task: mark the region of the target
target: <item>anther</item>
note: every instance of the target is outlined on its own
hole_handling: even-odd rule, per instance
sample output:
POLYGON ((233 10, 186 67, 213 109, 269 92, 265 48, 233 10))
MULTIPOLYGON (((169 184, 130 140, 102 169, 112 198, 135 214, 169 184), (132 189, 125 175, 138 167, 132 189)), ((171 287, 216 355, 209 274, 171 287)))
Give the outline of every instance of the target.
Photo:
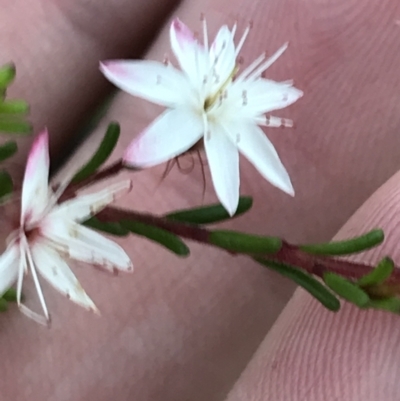
POLYGON ((167 55, 165 53, 163 60, 163 64, 167 66, 169 63, 169 59, 167 55))
POLYGON ((247 105, 248 101, 247 96, 247 92, 248 91, 244 90, 242 92, 242 104, 243 106, 247 105))

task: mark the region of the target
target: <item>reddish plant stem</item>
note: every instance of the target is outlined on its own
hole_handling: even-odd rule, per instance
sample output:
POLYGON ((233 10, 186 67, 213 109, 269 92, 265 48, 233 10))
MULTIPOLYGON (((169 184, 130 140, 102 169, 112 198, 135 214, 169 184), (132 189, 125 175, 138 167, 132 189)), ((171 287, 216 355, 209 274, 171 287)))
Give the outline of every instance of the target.
POLYGON ((85 187, 89 185, 114 176, 120 173, 123 169, 128 169, 131 171, 140 171, 140 169, 130 168, 124 165, 123 161, 124 160, 120 159, 115 162, 109 166, 102 170, 96 172, 83 180, 76 183, 72 182, 69 184, 60 198, 60 201, 64 201, 68 199, 76 196, 76 192, 80 189, 85 187))
MULTIPOLYGON (((278 253, 262 255, 267 259, 297 267, 315 276, 322 277, 325 272, 332 272, 350 279, 357 279, 371 272, 376 267, 369 265, 327 256, 319 256, 313 255, 302 250, 300 248, 285 241, 282 241, 282 246, 278 253)), ((211 231, 205 228, 190 224, 174 221, 167 218, 163 217, 115 208, 110 207, 105 209, 96 216, 100 220, 106 222, 128 219, 161 228, 180 237, 201 243, 214 246, 209 239, 211 231)), ((400 269, 395 268, 391 276, 385 284, 398 288, 400 283, 400 269)))
POLYGON ((116 175, 124 169, 124 164, 121 158, 114 163, 104 169, 97 172, 77 183, 71 183, 66 191, 75 191, 88 185, 111 177, 116 175))

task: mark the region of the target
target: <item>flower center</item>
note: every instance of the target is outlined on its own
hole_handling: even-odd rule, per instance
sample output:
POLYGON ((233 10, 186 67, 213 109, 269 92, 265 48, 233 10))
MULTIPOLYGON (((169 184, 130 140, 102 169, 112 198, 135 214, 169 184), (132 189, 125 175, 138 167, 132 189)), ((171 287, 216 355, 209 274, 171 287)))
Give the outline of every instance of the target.
POLYGON ((207 112, 215 105, 218 100, 220 104, 227 96, 227 92, 225 90, 226 88, 230 83, 233 79, 233 78, 239 70, 238 66, 235 66, 232 71, 226 79, 218 89, 213 95, 207 97, 204 102, 203 107, 204 111, 207 112))
POLYGON ((28 242, 32 242, 33 241, 39 236, 40 236, 40 230, 38 227, 34 227, 28 228, 29 227, 24 227, 23 231, 28 242))

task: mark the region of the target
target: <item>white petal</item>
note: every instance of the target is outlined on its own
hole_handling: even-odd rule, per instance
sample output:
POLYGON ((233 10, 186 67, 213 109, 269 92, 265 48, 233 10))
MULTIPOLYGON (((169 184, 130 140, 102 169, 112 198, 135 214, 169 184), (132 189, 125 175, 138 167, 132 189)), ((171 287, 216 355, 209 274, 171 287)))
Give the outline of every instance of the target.
POLYGON ((219 88, 223 85, 230 79, 233 77, 233 73, 236 65, 236 56, 234 42, 232 33, 226 25, 220 28, 215 39, 210 48, 210 67, 212 71, 211 80, 213 84, 213 89, 219 88))
POLYGON ((270 80, 262 79, 257 80, 249 82, 245 81, 234 83, 229 87, 226 101, 224 104, 224 113, 235 113, 234 118, 252 118, 270 111, 284 108, 290 105, 299 99, 304 93, 296 88, 291 86, 286 82, 281 83, 270 80))
POLYGON ((130 191, 132 187, 130 179, 117 183, 113 184, 102 190, 92 194, 82 195, 64 202, 58 206, 55 207, 44 220, 42 224, 46 224, 47 219, 60 218, 64 218, 78 222, 84 221, 96 214, 109 204, 115 201, 119 197, 130 191))
POLYGON ((6 250, 0 257, 0 296, 14 284, 17 279, 18 274, 19 258, 19 251, 17 246, 11 244, 6 250))
POLYGON ((225 127, 232 139, 236 141, 237 146, 240 151, 255 167, 266 180, 283 191, 294 196, 294 190, 291 183, 290 178, 277 153, 273 145, 262 130, 258 126, 250 124, 243 124, 237 122, 225 127))
POLYGON ((214 187, 217 195, 219 199, 230 215, 235 213, 238 205, 240 180, 239 175, 239 158, 237 148, 221 127, 213 126, 210 133, 209 138, 204 138, 205 149, 214 187))
POLYGON ((123 158, 126 163, 133 166, 148 167, 162 163, 177 156, 186 151, 198 141, 203 134, 203 123, 199 116, 188 110, 179 110, 167 110, 162 114, 136 138, 130 144, 126 150, 123 158))
POLYGON ((106 61, 100 64, 100 69, 109 81, 121 89, 132 95, 137 96, 157 104, 168 107, 174 107, 187 104, 192 98, 192 89, 185 76, 178 70, 171 66, 167 66, 159 62, 153 61, 132 61, 116 60, 114 61, 106 61))
POLYGON ((183 22, 176 18, 172 22, 170 28, 170 37, 171 47, 181 68, 195 87, 199 87, 208 71, 208 55, 205 48, 198 41, 194 34, 183 22))
POLYGON ((44 211, 48 203, 49 194, 48 189, 49 163, 48 138, 48 134, 47 130, 44 130, 36 137, 33 143, 29 154, 24 177, 22 191, 21 222, 26 224, 40 218, 41 213, 44 211))
POLYGON ((41 232, 48 242, 54 246, 59 251, 65 253, 71 258, 88 263, 99 265, 111 271, 117 270, 128 271, 133 271, 132 263, 129 257, 126 253, 119 245, 90 229, 65 219, 48 219, 45 225, 41 228, 41 232))
POLYGON ((67 264, 56 251, 43 243, 39 243, 34 245, 31 249, 33 260, 37 269, 44 278, 56 289, 74 302, 90 310, 97 311, 97 309, 93 302, 88 296, 67 264))

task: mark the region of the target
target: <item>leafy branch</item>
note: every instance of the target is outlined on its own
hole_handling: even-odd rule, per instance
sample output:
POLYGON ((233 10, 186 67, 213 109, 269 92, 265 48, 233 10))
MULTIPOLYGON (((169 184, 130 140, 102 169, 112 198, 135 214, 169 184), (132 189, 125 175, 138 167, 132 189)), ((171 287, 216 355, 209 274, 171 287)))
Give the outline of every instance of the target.
MULTIPOLYGON (((385 238, 382 230, 376 229, 358 237, 342 241, 337 241, 321 244, 310 244, 294 245, 278 237, 255 235, 236 231, 212 229, 205 227, 231 218, 221 204, 216 204, 196 208, 177 211, 161 216, 113 207, 107 207, 84 224, 93 228, 115 236, 139 235, 159 244, 179 256, 186 257, 191 253, 184 239, 219 248, 233 255, 240 254, 248 256, 264 267, 275 271, 300 285, 330 310, 337 311, 340 307, 338 296, 362 308, 375 308, 400 313, 400 270, 390 258, 385 258, 376 266, 351 261, 339 257, 365 251, 381 244, 385 238)), ((66 191, 66 197, 72 197, 78 189, 101 180, 114 176, 126 168, 122 159, 103 169, 99 168, 107 160, 115 146, 119 135, 119 127, 117 123, 111 123, 104 138, 90 161, 79 171, 66 191)), ((245 213, 252 207, 252 198, 241 196, 235 217, 245 213)))

